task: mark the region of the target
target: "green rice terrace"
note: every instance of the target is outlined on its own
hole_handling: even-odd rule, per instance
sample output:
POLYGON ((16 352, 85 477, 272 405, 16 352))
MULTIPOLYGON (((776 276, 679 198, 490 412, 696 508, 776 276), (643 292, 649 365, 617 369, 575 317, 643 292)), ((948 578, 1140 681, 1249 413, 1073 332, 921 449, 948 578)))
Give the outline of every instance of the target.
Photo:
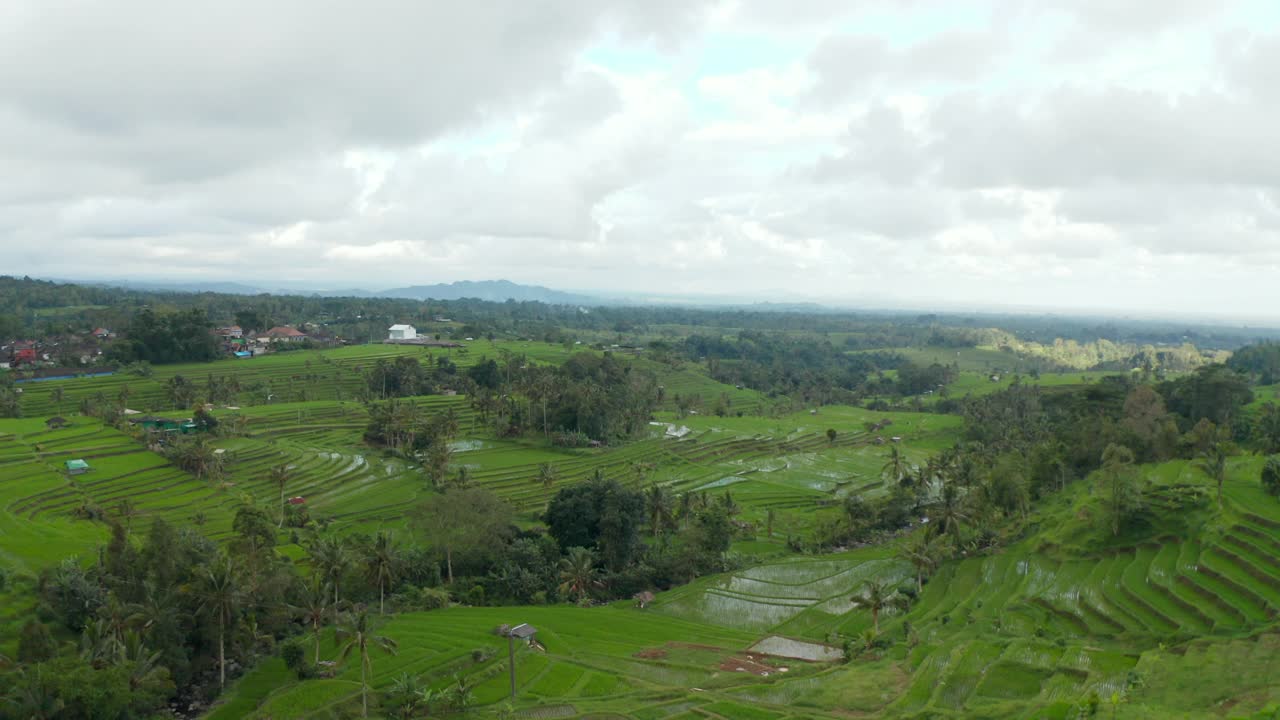
MULTIPOLYGON (((29 668, 60 667, 59 644, 97 673, 118 669, 134 698, 154 691, 177 716, 218 719, 436 717, 700 719, 903 718, 1280 718, 1280 499, 1280 430, 1273 384, 1252 387, 1213 368, 1154 382, 1095 370, 993 380, 974 364, 998 360, 988 351, 969 352, 948 396, 968 396, 948 414, 923 401, 915 412, 808 402, 715 379, 706 363, 575 353, 568 344, 505 341, 450 350, 371 345, 157 369, 150 377, 120 374, 23 384, 20 419, 0 419, 0 563, 0 654, 30 664, 13 676, 25 717, 54 678, 29 668), (406 356, 432 378, 442 356, 494 391, 370 398, 371 367, 406 356), (235 378, 230 396, 192 412, 178 409, 166 382, 176 376, 235 378), (147 643, 181 627, 195 651, 148 661, 147 643), (72 411, 105 396, 140 413, 99 418, 72 411), (151 414, 186 418, 190 434, 148 428, 151 414), (606 443, 568 429, 593 423, 619 438, 606 443), (1235 403, 1218 413, 1197 382, 1235 403), (1236 430, 1211 422, 1239 410, 1236 430), (503 358, 488 378, 481 358, 503 358)), ((159 717, 125 709, 110 717, 159 717)))

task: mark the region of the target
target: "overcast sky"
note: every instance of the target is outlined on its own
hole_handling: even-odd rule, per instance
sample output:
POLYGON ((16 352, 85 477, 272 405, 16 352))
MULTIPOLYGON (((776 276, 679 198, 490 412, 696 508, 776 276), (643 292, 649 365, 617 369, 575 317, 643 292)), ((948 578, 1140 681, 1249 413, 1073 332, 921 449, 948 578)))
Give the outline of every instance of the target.
POLYGON ((338 1, 9 0, 0 4, 0 273, 48 277, 227 280, 369 288, 497 277, 567 289, 799 298, 883 305, 1023 306, 1280 316, 1280 4, 1272 0, 988 0, 736 0, 338 1))

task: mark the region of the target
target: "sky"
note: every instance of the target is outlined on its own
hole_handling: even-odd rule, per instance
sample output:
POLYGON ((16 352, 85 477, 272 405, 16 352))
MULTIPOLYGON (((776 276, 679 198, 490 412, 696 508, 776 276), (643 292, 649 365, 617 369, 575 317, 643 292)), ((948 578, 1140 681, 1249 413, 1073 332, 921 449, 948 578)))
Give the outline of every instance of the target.
POLYGON ((500 278, 563 289, 637 295, 730 296, 768 301, 809 299, 836 304, 948 308, 1043 308, 1280 318, 1280 6, 1272 0, 799 0, 470 0, 463 2, 272 0, 9 0, 0 4, 0 273, 53 278, 234 281, 271 287, 369 288, 500 278))

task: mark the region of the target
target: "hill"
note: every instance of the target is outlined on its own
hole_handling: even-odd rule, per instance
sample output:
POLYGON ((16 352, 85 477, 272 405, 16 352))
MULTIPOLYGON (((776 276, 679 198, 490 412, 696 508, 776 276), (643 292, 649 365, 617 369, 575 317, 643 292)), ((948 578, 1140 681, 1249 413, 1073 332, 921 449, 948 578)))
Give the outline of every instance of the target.
POLYGON ((496 302, 504 302, 508 300, 540 302, 551 304, 579 304, 592 305, 599 304, 600 300, 589 296, 559 291, 540 286, 521 285, 505 280, 485 281, 459 281, 441 284, 410 286, 379 291, 374 294, 383 297, 416 299, 453 300, 468 298, 496 302))

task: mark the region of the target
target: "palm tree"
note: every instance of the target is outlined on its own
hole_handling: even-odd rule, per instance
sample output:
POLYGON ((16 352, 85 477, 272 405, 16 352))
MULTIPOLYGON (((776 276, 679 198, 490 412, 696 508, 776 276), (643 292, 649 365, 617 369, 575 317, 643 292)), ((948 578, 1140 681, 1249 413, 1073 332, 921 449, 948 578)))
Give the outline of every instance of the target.
POLYGON ((917 536, 914 541, 902 547, 899 553, 900 557, 910 563, 916 571, 917 587, 917 593, 923 591, 923 579, 937 568, 942 556, 942 550, 937 540, 937 536, 928 532, 917 536))
POLYGON ((873 620, 873 628, 876 634, 879 634, 878 620, 881 612, 890 609, 905 609, 908 600, 896 589, 891 589, 884 583, 874 580, 868 580, 864 585, 862 593, 851 598, 854 607, 866 609, 871 612, 873 620))
POLYGON ((345 542, 338 536, 323 536, 313 542, 310 548, 310 554, 313 566, 319 575, 333 589, 333 601, 334 623, 338 621, 338 612, 340 583, 350 565, 350 557, 345 542))
POLYGON ((370 658, 370 650, 375 647, 379 648, 392 655, 396 654, 397 643, 390 638, 373 634, 368 614, 361 606, 353 615, 348 625, 339 631, 339 656, 345 660, 354 652, 359 656, 361 672, 362 717, 368 718, 367 696, 369 687, 369 677, 372 673, 372 666, 370 658))
POLYGON ((688 491, 681 494, 678 499, 678 511, 682 526, 687 526, 693 515, 696 500, 692 492, 688 491))
POLYGON ((212 562, 202 568, 197 577, 197 591, 199 598, 199 610, 215 617, 218 630, 218 658, 220 687, 225 689, 225 638, 235 621, 241 594, 236 570, 230 557, 220 553, 212 562))
POLYGON ((965 509, 960 490, 956 482, 946 482, 942 486, 937 506, 934 512, 938 520, 941 532, 952 536, 957 546, 963 543, 961 532, 962 525, 972 520, 969 512, 965 509))
POLYGON ((311 584, 303 583, 300 595, 300 604, 292 607, 293 612, 305 622, 312 629, 314 640, 314 662, 318 664, 320 660, 321 631, 328 608, 329 588, 328 584, 323 583, 320 577, 316 577, 311 584))
POLYGON ((653 484, 645 494, 645 502, 650 524, 654 537, 669 529, 672 524, 673 504, 671 494, 667 488, 653 484))
POLYGON ((380 600, 379 614, 385 614, 385 591, 388 584, 394 582, 396 574, 396 567, 398 560, 398 550, 395 545, 392 534, 388 531, 382 530, 375 535, 373 543, 368 549, 365 559, 365 565, 366 575, 369 581, 378 585, 380 600))
POLYGON ((119 515, 124 521, 126 540, 131 533, 131 527, 133 519, 139 516, 140 513, 135 503, 130 498, 125 498, 120 501, 117 511, 119 515))
POLYGON ((1220 510, 1223 504, 1223 491, 1227 470, 1228 449, 1225 442, 1217 441, 1209 445, 1202 454, 1202 459, 1196 463, 1195 467, 1216 483, 1217 491, 1217 502, 1220 510))
POLYGON ((270 468, 269 472, 271 480, 277 487, 279 491, 280 503, 280 518, 278 527, 282 528, 285 520, 286 506, 285 492, 287 483, 290 478, 291 468, 287 463, 281 463, 270 468))
POLYGON ((122 645, 121 659, 129 671, 129 685, 132 692, 172 687, 168 677, 168 670, 160 664, 161 652, 153 652, 145 645, 140 634, 130 631, 126 636, 122 645))
POLYGON ((557 479, 558 473, 557 468, 552 463, 541 463, 538 467, 538 473, 535 478, 535 482, 539 482, 545 489, 549 489, 553 486, 557 479))
POLYGON ((599 584, 597 579, 598 571, 595 567, 595 557, 591 550, 581 547, 574 547, 569 549, 567 556, 561 560, 560 583, 559 590, 564 595, 576 595, 579 601, 587 597, 592 587, 599 584))
POLYGON ((895 445, 890 448, 890 452, 886 462, 881 471, 881 477, 887 476, 891 482, 900 482, 908 476, 908 467, 905 457, 901 452, 898 446, 895 445))

